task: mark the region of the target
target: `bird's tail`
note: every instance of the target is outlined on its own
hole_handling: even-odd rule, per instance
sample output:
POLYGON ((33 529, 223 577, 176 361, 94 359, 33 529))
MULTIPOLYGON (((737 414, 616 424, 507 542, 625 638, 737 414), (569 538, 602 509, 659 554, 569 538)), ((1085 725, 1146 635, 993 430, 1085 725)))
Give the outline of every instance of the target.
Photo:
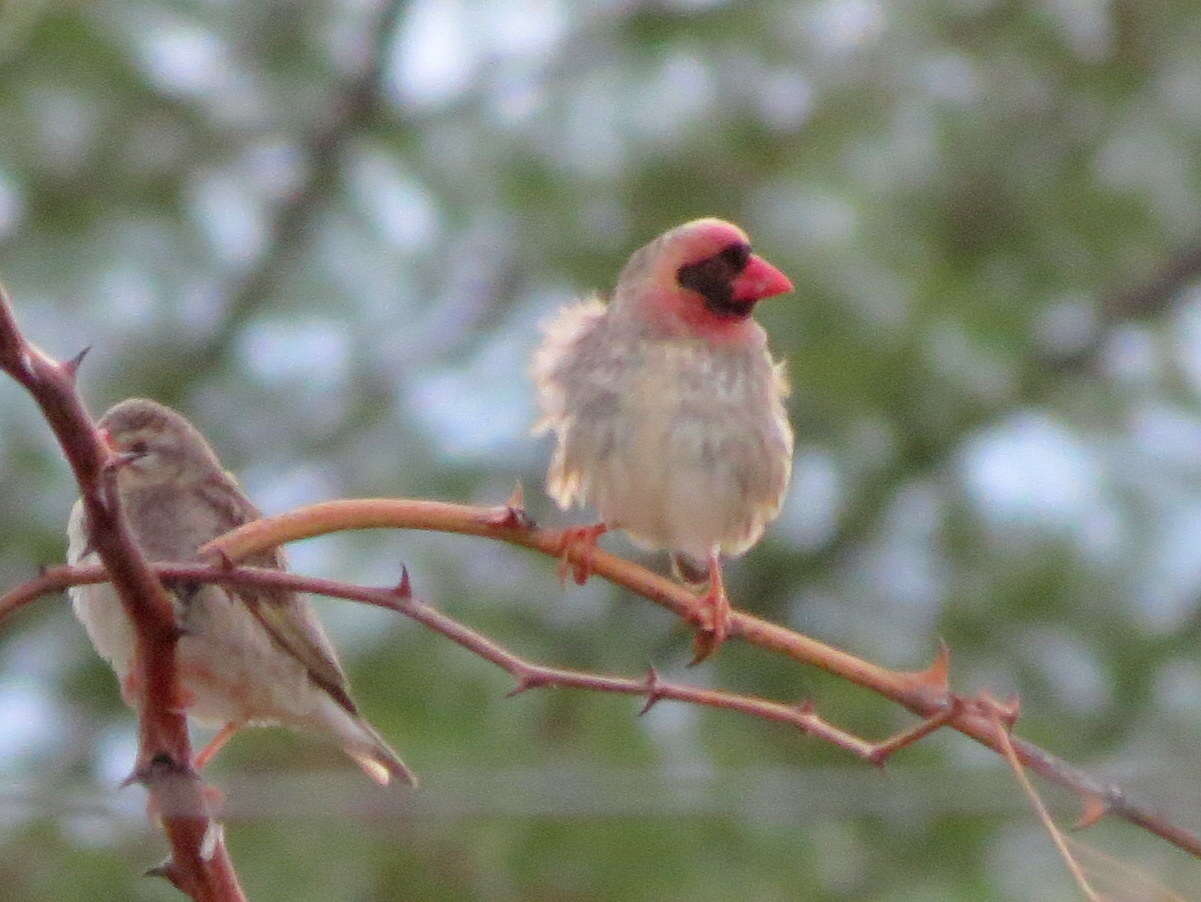
POLYGON ((382 786, 386 786, 395 778, 413 787, 418 785, 418 778, 404 763, 396 753, 368 723, 360 719, 357 724, 364 735, 362 739, 348 742, 342 746, 343 751, 373 780, 382 786))

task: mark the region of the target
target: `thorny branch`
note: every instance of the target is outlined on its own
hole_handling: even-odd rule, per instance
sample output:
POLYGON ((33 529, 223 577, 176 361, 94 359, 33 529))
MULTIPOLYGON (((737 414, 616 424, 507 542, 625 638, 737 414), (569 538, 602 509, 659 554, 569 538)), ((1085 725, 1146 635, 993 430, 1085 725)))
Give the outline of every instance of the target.
POLYGON ((112 481, 116 471, 75 386, 75 378, 83 353, 68 362, 58 362, 27 341, 18 328, 7 295, 0 288, 0 369, 24 386, 39 404, 78 480, 92 545, 101 559, 135 629, 135 671, 140 688, 138 760, 130 779, 144 783, 159 814, 172 849, 172 858, 156 871, 184 892, 202 902, 236 902, 244 898, 222 840, 220 827, 210 816, 200 779, 192 767, 192 755, 175 663, 177 632, 172 604, 163 587, 143 558, 121 509, 112 481))
MULTIPOLYGON (((223 842, 220 826, 210 817, 201 781, 195 773, 175 667, 176 629, 172 604, 138 550, 109 483, 115 472, 75 387, 75 375, 84 354, 60 364, 26 341, 17 326, 7 297, 0 288, 0 368, 31 392, 55 433, 79 483, 93 546, 112 575, 112 582, 135 626, 137 678, 143 694, 139 718, 139 754, 132 778, 145 783, 172 847, 172 858, 152 871, 197 900, 240 900, 244 897, 223 842)), ((235 330, 260 304, 290 248, 301 240, 322 197, 327 193, 346 140, 368 123, 378 107, 387 43, 393 36, 402 5, 398 0, 381 0, 364 33, 369 42, 358 68, 335 94, 325 116, 303 143, 309 158, 310 178, 277 210, 267 251, 257 267, 230 288, 227 315, 220 330, 173 371, 210 366, 235 330)))
POLYGON ((999 719, 994 717, 994 724, 998 736, 1002 743, 1002 751, 1010 765, 1017 780, 1060 854, 1078 888, 1088 902, 1102 902, 1100 898, 1090 884, 1083 870, 1073 855, 1063 834, 1055 824, 1042 800, 1037 793, 1023 769, 1006 729, 999 719))
MULTIPOLYGON (((151 566, 163 582, 210 582, 273 587, 355 601, 402 613, 506 671, 517 681, 511 696, 536 688, 562 687, 645 697, 642 714, 664 699, 735 711, 766 720, 787 724, 880 766, 894 753, 943 724, 956 705, 880 743, 872 743, 836 727, 819 717, 808 702, 790 705, 749 695, 714 690, 663 680, 653 666, 641 680, 552 667, 530 662, 413 596, 407 573, 398 587, 373 588, 275 570, 188 563, 158 563, 151 566)), ((102 566, 75 567, 61 566, 47 569, 43 574, 0 597, 0 619, 41 595, 70 586, 108 581, 107 573, 102 566)))
MULTIPOLYGON (((929 724, 943 717, 947 725, 1003 755, 1007 738, 1023 764, 1049 780, 1077 792, 1091 823, 1108 813, 1153 833, 1201 859, 1201 837, 1169 821, 1160 813, 1128 796, 1118 785, 1090 775, 1031 742, 1015 737, 1001 737, 993 721, 996 704, 955 704, 947 682, 948 659, 944 649, 928 669, 916 672, 893 671, 740 610, 732 613, 731 636, 819 668, 889 698, 925 719, 915 730, 930 730, 929 724)), ((429 501, 398 499, 335 500, 252 522, 229 533, 202 549, 218 560, 235 562, 252 553, 300 539, 337 531, 364 528, 407 528, 468 534, 509 542, 559 558, 563 553, 563 531, 535 528, 515 503, 496 509, 429 501)), ((695 623, 701 619, 700 600, 683 586, 613 554, 595 548, 590 557, 591 571, 695 623)), ((1004 719, 1011 721, 1017 716, 1015 703, 1004 719)))

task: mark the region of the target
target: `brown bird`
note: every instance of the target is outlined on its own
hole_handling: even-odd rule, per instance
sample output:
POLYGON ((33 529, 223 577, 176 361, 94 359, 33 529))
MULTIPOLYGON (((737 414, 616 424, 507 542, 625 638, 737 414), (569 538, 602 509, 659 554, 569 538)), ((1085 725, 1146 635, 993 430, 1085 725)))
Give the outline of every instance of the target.
MULTIPOLYGON (((385 786, 394 777, 415 786, 415 777, 358 711, 336 653, 308 601, 294 592, 256 587, 197 584, 171 590, 182 634, 177 646, 177 665, 189 717, 222 728, 196 759, 200 768, 243 726, 278 724, 326 735, 339 745, 372 779, 385 786)), ((113 453, 124 455, 116 486, 134 535, 148 560, 181 562, 194 559, 200 546, 233 528, 260 516, 199 431, 181 414, 151 400, 129 399, 111 408, 97 425, 113 453)), ((119 678, 126 703, 137 709, 141 694, 133 669, 134 630, 112 586, 104 584, 71 587, 73 607, 99 654, 111 664, 119 678)), ((77 501, 70 517, 68 559, 73 563, 93 563, 82 504, 77 501)), ((286 570, 283 553, 276 549, 245 560, 246 565, 286 570)))
MULTIPOLYGON (((782 365, 772 362, 764 331, 751 317, 756 301, 793 289, 787 277, 752 252, 747 234, 729 222, 708 218, 689 222, 663 234, 633 254, 621 272, 608 305, 595 297, 563 308, 545 324, 545 338, 534 356, 533 372, 542 414, 534 433, 554 432, 557 443, 548 473, 548 491, 562 508, 593 503, 602 522, 568 530, 563 549, 584 544, 583 558, 605 530, 620 527, 642 546, 672 550, 676 573, 689 582, 708 580, 706 636, 698 636, 697 661, 713 650, 728 635, 729 607, 722 580, 720 554, 739 555, 753 545, 778 513, 790 479, 793 438, 783 401, 789 391, 782 365)), ((576 578, 587 578, 586 564, 576 578)))

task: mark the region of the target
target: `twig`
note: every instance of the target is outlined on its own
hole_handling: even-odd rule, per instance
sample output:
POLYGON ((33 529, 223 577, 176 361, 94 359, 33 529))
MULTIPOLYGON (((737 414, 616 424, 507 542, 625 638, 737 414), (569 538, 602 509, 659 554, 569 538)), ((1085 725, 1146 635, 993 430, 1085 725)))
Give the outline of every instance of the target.
MULTIPOLYGON (((433 607, 412 597, 407 574, 397 588, 372 588, 271 569, 186 563, 152 563, 156 575, 165 582, 240 584, 285 589, 354 601, 402 613, 508 672, 518 684, 509 694, 516 695, 534 688, 558 687, 641 696, 647 699, 640 713, 645 713, 662 698, 731 711, 786 724, 880 766, 894 753, 938 728, 949 716, 945 711, 880 743, 872 743, 830 724, 814 712, 813 706, 806 702, 790 705, 758 697, 664 681, 653 666, 642 679, 608 676, 532 663, 433 607)), ((108 576, 103 566, 58 566, 0 596, 0 619, 43 594, 70 586, 107 582, 108 576)))
POLYGON ((1117 889, 1117 895, 1112 897, 1102 892, 1101 899, 1136 900, 1140 902, 1190 902, 1180 894, 1160 882, 1156 878, 1125 861, 1121 861, 1069 836, 1065 836, 1065 840, 1077 858, 1087 860, 1087 869, 1096 885, 1102 880, 1117 889))
POLYGON ((1010 740, 1008 727, 1004 725, 997 711, 992 711, 990 716, 1004 755, 1008 761, 1018 781, 1059 852, 1078 887, 1089 902, 1100 902, 1100 898, 1090 885, 1077 861, 1071 852, 1063 835, 1050 816, 1043 801, 1030 782, 1010 740))
MULTIPOLYGON (((236 561, 259 550, 334 531, 365 528, 408 528, 477 535, 530 548, 557 558, 562 554, 562 532, 512 524, 507 507, 484 508, 430 501, 396 499, 334 500, 254 522, 232 531, 201 550, 236 561)), ((926 719, 942 716, 953 702, 947 684, 947 658, 942 652, 927 671, 905 672, 889 670, 804 635, 738 610, 732 614, 731 635, 823 670, 887 697, 926 719)), ((1012 736, 1011 743, 1023 764, 1051 781, 1075 791, 1084 799, 1099 799, 1107 812, 1153 833, 1201 859, 1201 836, 1168 821, 1158 812, 1130 798, 1119 786, 1095 777, 1030 742, 1012 736)), ((681 585, 598 548, 590 557, 593 572, 676 613, 687 621, 699 620, 699 599, 681 585)), ((987 711, 970 701, 956 708, 945 723, 999 753, 1003 751, 987 711)))
POLYGON ((158 871, 184 892, 202 902, 236 902, 244 899, 216 824, 210 819, 201 781, 191 767, 191 749, 175 665, 177 630, 171 601, 140 552, 113 490, 114 468, 76 388, 75 377, 83 355, 61 364, 27 341, 18 329, 7 294, 0 288, 0 368, 25 387, 38 403, 78 481, 92 546, 102 560, 135 631, 135 667, 140 687, 138 760, 131 778, 144 783, 161 815, 173 857, 158 871))
MULTIPOLYGON (((191 768, 191 749, 175 669, 176 628, 172 606, 160 583, 151 575, 119 510, 115 493, 104 489, 106 454, 75 388, 75 375, 83 355, 61 365, 27 342, 17 328, 7 297, 0 293, 0 367, 29 390, 44 412, 80 485, 93 547, 113 575, 113 583, 136 630, 135 662, 143 692, 139 721, 139 756, 133 775, 147 785, 172 846, 172 859, 149 872, 167 878, 182 891, 199 900, 238 900, 244 898, 217 824, 209 818, 200 780, 191 768)), ((302 238, 322 197, 327 193, 346 142, 378 109, 386 43, 392 39, 402 4, 397 0, 382 0, 366 31, 371 43, 359 69, 336 95, 326 115, 304 142, 310 164, 308 181, 279 208, 272 225, 269 249, 258 266, 231 288, 228 313, 219 330, 189 356, 191 364, 172 367, 173 372, 209 366, 227 345, 234 331, 260 304, 290 247, 302 238)))

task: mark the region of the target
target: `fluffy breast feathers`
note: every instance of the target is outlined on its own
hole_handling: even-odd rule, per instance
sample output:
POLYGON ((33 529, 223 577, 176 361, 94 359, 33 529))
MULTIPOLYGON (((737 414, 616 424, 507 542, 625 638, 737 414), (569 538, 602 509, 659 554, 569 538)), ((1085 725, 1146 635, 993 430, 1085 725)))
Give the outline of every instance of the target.
POLYGON ((754 543, 780 508, 790 475, 793 439, 783 402, 789 390, 782 366, 772 362, 763 342, 715 347, 699 339, 650 333, 639 324, 607 315, 609 309, 596 299, 563 308, 545 326, 545 340, 535 355, 533 369, 542 415, 534 431, 555 433, 557 442, 547 479, 548 491, 561 507, 594 503, 606 525, 622 528, 643 545, 683 551, 702 559, 714 547, 736 555, 754 543))

